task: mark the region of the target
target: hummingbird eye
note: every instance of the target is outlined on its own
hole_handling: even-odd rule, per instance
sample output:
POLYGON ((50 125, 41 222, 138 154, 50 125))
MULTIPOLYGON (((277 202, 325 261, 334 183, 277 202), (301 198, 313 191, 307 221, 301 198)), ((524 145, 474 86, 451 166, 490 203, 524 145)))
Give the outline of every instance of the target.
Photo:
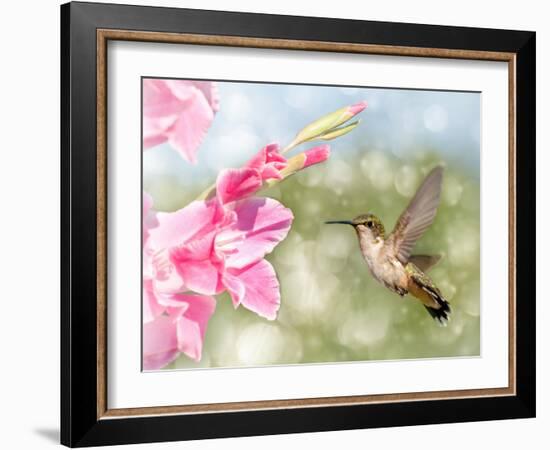
POLYGON ((367 227, 372 228, 373 224, 373 222, 369 220, 369 221, 366 222, 367 227))

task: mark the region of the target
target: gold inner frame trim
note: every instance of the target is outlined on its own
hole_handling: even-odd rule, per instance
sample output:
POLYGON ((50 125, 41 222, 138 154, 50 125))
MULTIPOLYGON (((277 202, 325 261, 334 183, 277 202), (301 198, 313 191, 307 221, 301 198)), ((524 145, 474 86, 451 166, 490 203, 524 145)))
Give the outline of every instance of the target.
POLYGON ((334 42, 257 38, 232 36, 188 34, 106 29, 97 29, 97 243, 97 419, 113 419, 125 417, 229 412, 236 411, 336 406, 430 400, 441 400, 483 397, 512 396, 516 394, 516 238, 515 234, 516 212, 515 132, 516 126, 516 53, 436 48, 411 47, 334 42), (508 387, 494 388, 349 396, 253 401, 191 405, 155 406, 135 408, 108 409, 107 401, 107 200, 107 44, 109 40, 169 43, 291 50, 371 54, 399 56, 482 60, 508 62, 509 84, 509 143, 508 147, 509 189, 508 195, 509 217, 508 225, 509 267, 508 306, 509 310, 508 375, 508 387))

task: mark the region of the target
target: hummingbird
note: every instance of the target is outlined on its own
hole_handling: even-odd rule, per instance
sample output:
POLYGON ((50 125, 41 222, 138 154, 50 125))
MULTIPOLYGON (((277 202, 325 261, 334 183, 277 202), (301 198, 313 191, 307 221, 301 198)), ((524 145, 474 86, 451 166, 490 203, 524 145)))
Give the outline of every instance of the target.
POLYGON ((429 227, 435 218, 442 188, 443 166, 437 166, 428 174, 399 218, 392 232, 386 237, 384 225, 378 217, 370 213, 360 215, 351 220, 337 220, 324 222, 328 224, 345 224, 353 226, 357 235, 361 252, 372 276, 387 288, 402 297, 409 294, 419 300, 434 319, 442 325, 447 325, 451 311, 449 303, 435 284, 425 273, 440 260, 440 255, 411 255, 416 242, 429 227))

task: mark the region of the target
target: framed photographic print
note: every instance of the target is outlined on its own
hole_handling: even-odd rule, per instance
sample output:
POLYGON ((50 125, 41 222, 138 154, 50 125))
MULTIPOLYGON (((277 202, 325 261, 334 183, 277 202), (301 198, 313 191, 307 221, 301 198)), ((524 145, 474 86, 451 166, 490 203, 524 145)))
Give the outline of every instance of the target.
POLYGON ((530 417, 535 416, 535 33, 530 32, 70 2, 61 7, 62 100, 62 195, 61 441, 69 447, 530 417))

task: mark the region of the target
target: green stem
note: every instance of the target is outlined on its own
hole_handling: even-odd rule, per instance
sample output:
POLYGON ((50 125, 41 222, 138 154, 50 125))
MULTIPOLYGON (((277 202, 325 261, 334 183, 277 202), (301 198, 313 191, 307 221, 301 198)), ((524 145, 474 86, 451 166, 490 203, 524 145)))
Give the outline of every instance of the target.
POLYGON ((290 151, 300 145, 301 143, 294 140, 291 142, 279 152, 282 154, 284 154, 290 151))

